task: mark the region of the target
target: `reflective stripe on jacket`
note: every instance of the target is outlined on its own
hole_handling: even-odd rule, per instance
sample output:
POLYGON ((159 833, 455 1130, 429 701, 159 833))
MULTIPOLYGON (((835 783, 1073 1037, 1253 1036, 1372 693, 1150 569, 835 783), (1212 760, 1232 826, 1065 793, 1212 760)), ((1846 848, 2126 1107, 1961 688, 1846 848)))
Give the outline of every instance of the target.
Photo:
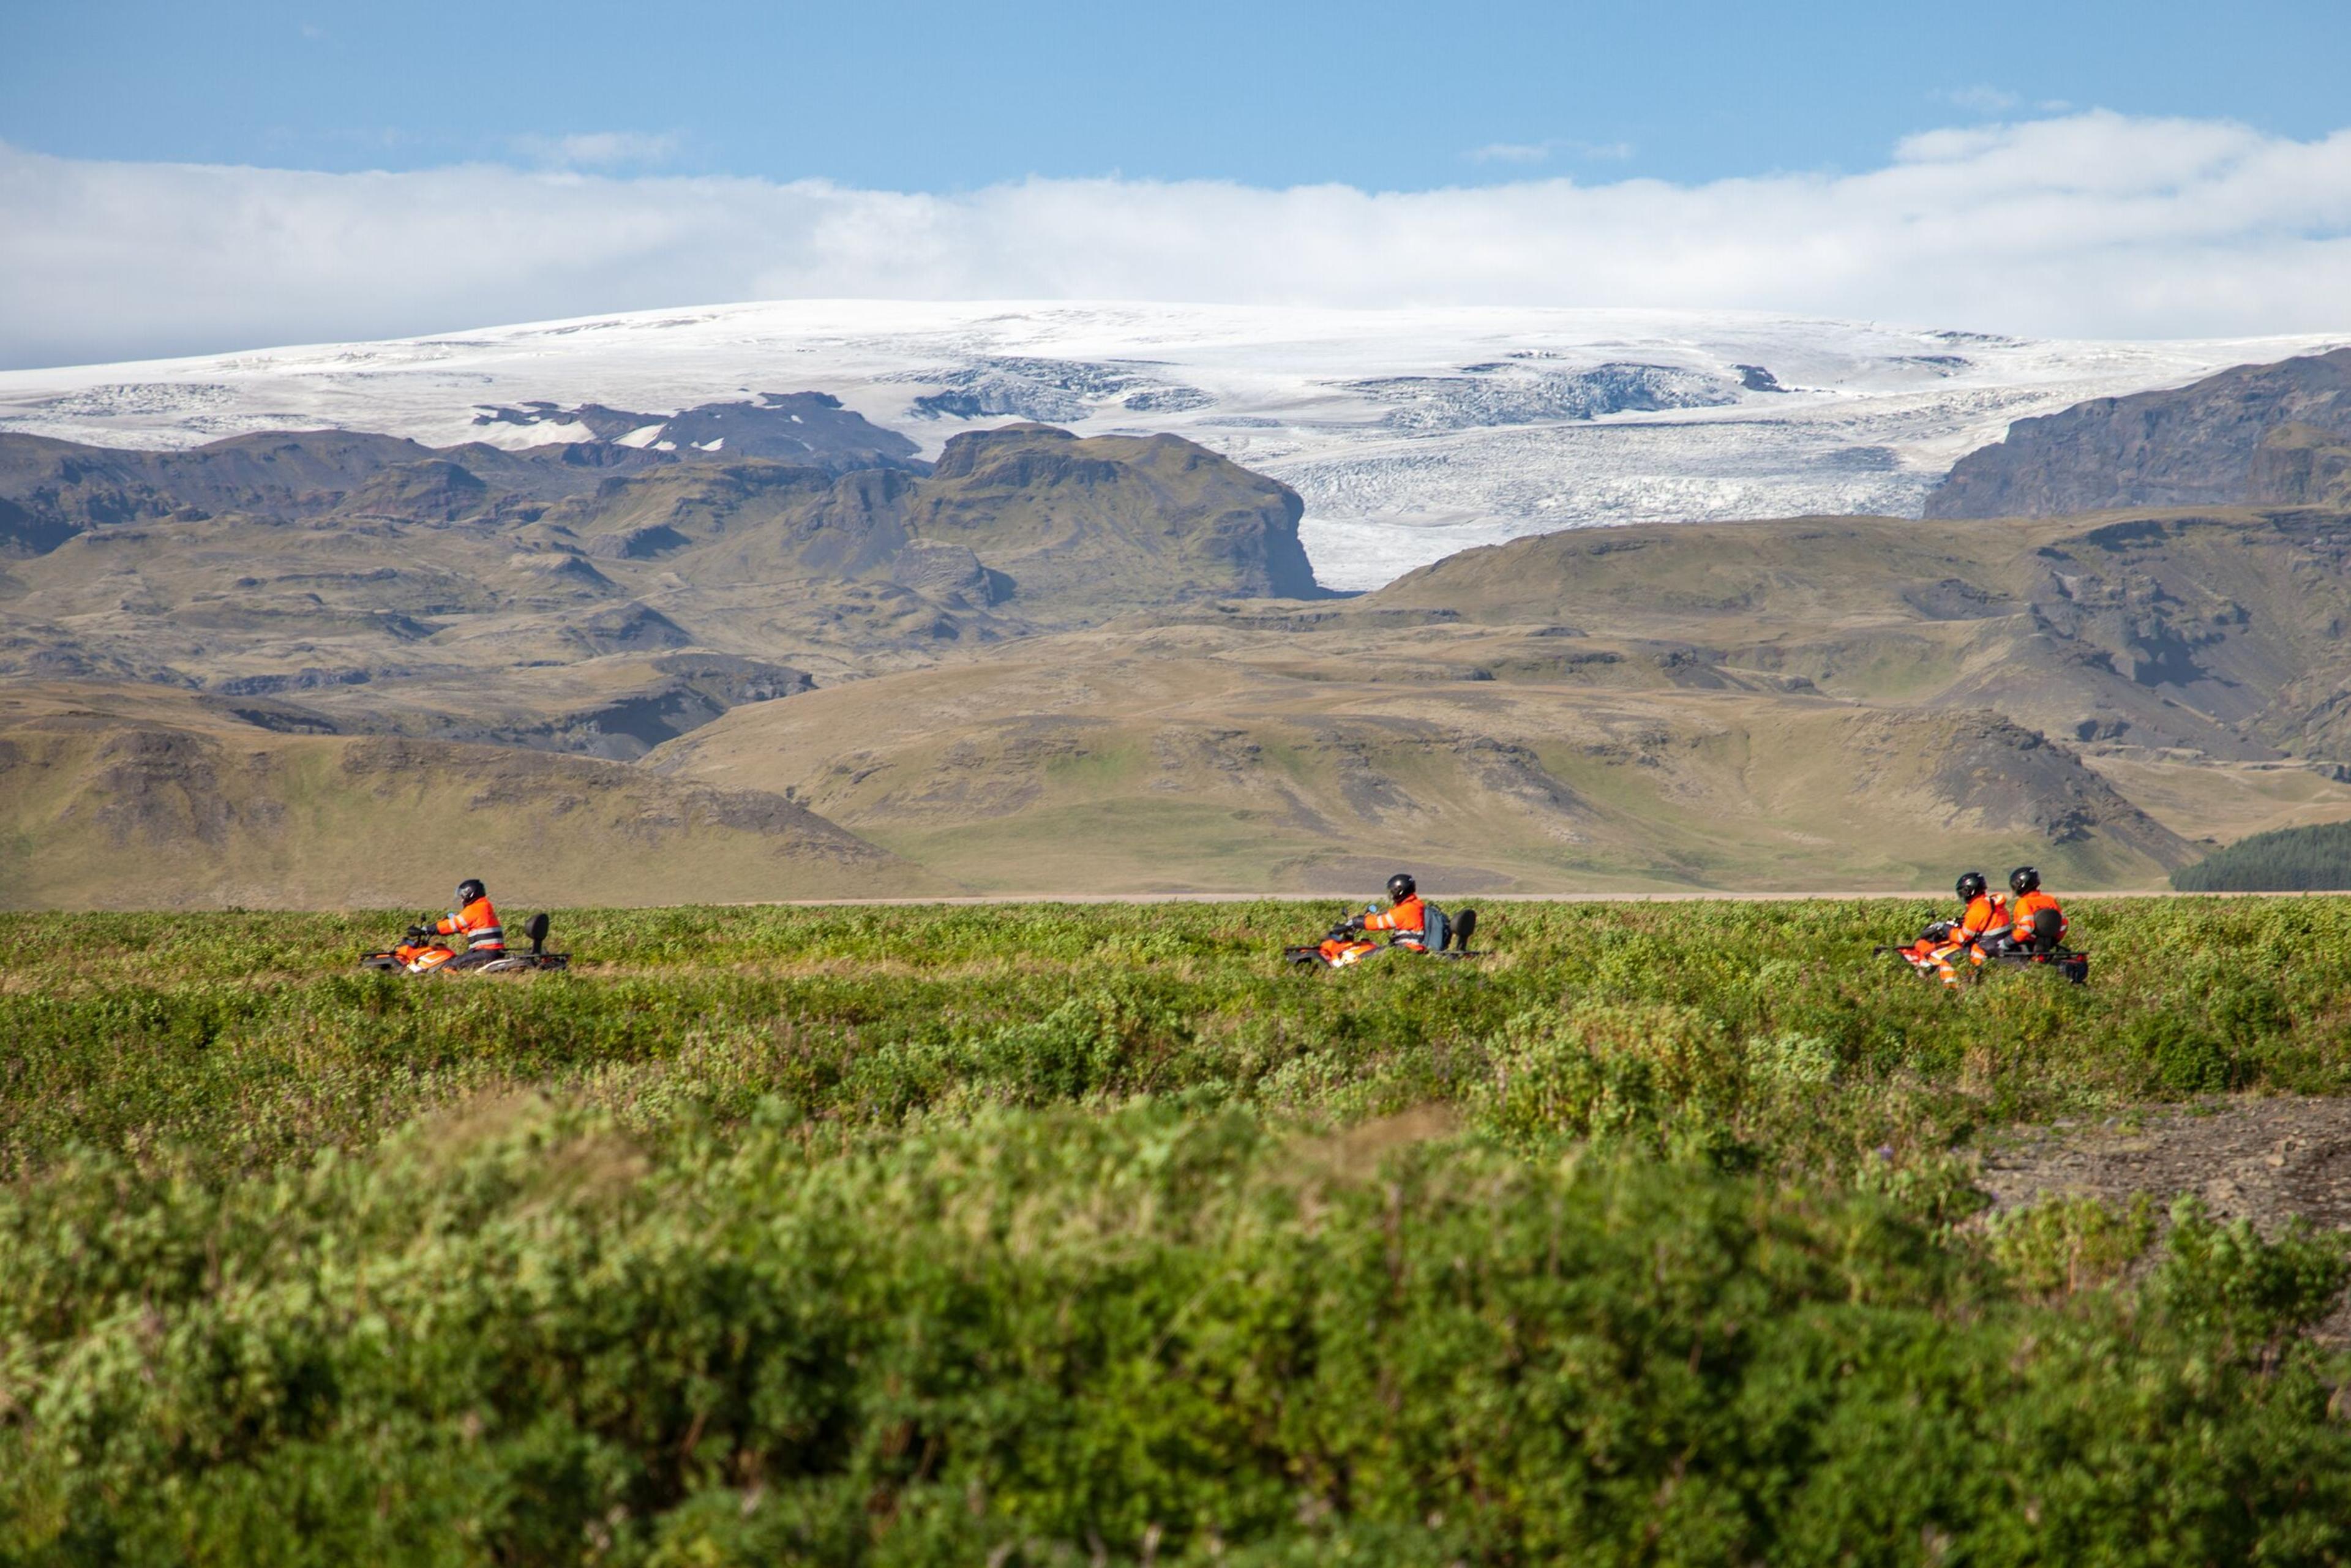
POLYGON ((1381 931, 1389 933, 1394 940, 1418 943, 1426 929, 1425 902, 1416 894, 1385 912, 1367 915, 1363 923, 1364 931, 1381 931))
POLYGON ((2004 900, 1997 895, 1986 894, 1970 900, 1954 934, 1954 939, 1964 943, 1976 942, 2006 930, 2010 924, 2004 900))
POLYGON ((434 930, 444 936, 465 936, 470 948, 503 949, 503 932, 491 901, 484 897, 470 902, 461 909, 437 922, 434 930))

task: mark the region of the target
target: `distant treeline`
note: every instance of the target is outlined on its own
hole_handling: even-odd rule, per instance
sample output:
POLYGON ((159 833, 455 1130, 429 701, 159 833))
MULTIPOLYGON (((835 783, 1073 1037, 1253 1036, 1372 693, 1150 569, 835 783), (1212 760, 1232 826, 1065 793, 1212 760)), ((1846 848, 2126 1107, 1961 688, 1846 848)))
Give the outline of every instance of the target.
POLYGON ((2252 835, 2172 874, 2171 883, 2178 890, 2191 892, 2273 892, 2351 890, 2351 821, 2279 830, 2252 835))

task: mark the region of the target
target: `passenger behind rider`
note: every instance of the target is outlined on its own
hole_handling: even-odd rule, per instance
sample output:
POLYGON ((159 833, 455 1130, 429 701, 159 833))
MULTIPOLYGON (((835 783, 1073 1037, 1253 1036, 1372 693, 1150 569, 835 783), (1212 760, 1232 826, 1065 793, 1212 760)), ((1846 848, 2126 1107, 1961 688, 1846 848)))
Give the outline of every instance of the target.
POLYGON ((2070 925, 2056 898, 2042 890, 2042 878, 2036 868, 2027 865, 2015 868, 2010 874, 2009 884, 2012 896, 2008 905, 2008 929, 1999 934, 1994 953, 2049 953, 2063 944, 2070 925))
POLYGON ((478 878, 466 878, 455 889, 455 907, 428 928, 413 928, 413 936, 434 936, 451 939, 464 937, 466 946, 439 966, 454 970, 484 965, 504 956, 503 930, 484 883, 478 878))

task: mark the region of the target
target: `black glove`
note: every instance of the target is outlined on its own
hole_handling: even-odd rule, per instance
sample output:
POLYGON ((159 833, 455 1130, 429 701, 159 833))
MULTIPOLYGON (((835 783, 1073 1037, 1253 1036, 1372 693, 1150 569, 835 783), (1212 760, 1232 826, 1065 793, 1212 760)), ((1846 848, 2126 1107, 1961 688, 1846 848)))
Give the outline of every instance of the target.
POLYGON ((411 943, 422 941, 433 934, 427 927, 422 925, 412 924, 407 929, 406 936, 411 943))

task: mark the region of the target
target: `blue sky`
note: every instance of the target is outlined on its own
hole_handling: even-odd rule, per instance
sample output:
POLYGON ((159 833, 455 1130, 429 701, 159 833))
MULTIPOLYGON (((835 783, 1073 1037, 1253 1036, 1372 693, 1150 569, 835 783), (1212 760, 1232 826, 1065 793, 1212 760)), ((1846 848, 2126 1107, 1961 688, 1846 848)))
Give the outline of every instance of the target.
POLYGON ((2277 135, 2311 138, 2350 119, 2351 4, 2322 3, 1850 5, 1180 4, 602 3, 187 4, 11 0, 0 8, 0 142, 76 159, 209 162, 341 172, 492 162, 836 181, 893 191, 956 192, 1030 175, 1227 179, 1267 187, 1329 182, 1386 191, 1501 183, 1540 174, 1695 182, 1788 170, 1847 171, 1876 166, 1902 136, 1931 128, 2074 109, 2235 120, 2277 135))
POLYGON ((0 369, 415 334, 601 313, 776 298, 1162 300, 1370 308, 1489 304, 1757 309, 2047 336, 2162 338, 2351 331, 2351 0, 1823 5, 991 5, 377 0, 370 5, 0 0, 0 369))

